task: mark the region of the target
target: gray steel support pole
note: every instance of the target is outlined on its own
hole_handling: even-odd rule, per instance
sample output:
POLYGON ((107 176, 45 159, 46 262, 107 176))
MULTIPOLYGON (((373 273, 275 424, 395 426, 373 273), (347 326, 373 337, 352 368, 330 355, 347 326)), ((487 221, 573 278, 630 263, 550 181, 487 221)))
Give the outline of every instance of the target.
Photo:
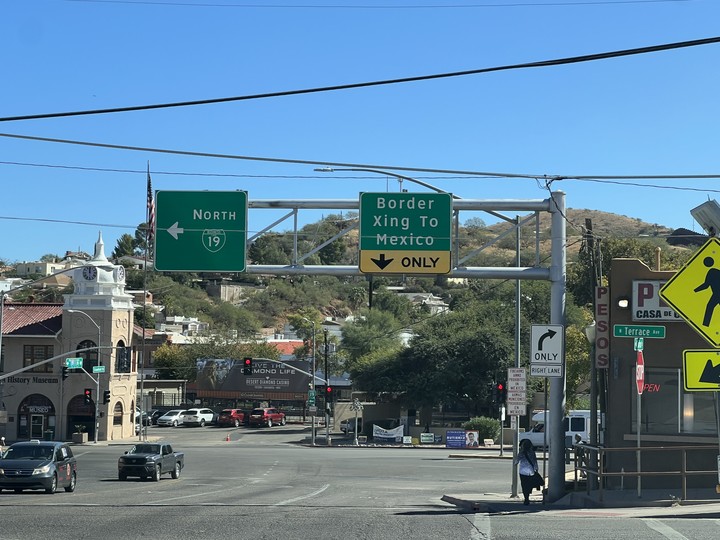
MULTIPOLYGON (((549 464, 548 501, 553 502, 558 500, 565 495, 565 434, 563 428, 563 421, 565 406, 566 374, 566 363, 563 357, 563 376, 550 379, 550 400, 548 421, 550 450, 549 464)), ((553 203, 551 210, 551 237, 552 241, 551 264, 551 324, 565 325, 566 319, 565 297, 566 273, 566 237, 565 196, 564 192, 556 191, 551 194, 553 203)))
MULTIPOLYGON (((517 463, 519 435, 519 416, 515 416, 514 419, 512 456, 513 456, 511 494, 513 498, 518 497, 518 471, 517 463)), ((516 280, 516 311, 515 315, 516 319, 515 326, 515 368, 520 368, 520 344, 521 298, 521 280, 516 280)), ((521 231, 519 226, 520 218, 518 215, 515 220, 516 226, 516 266, 520 268, 520 263, 521 231)))

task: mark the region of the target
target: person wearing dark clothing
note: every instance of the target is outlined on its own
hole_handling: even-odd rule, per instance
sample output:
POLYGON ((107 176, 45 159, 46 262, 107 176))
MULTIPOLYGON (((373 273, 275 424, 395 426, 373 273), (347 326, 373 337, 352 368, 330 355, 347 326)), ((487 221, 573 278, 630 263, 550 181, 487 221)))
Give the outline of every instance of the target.
POLYGON ((538 470, 538 464, 536 455, 533 448, 532 442, 528 439, 523 439, 520 444, 517 459, 518 468, 524 500, 523 504, 529 505, 529 497, 533 489, 538 487, 535 479, 535 475, 538 470))

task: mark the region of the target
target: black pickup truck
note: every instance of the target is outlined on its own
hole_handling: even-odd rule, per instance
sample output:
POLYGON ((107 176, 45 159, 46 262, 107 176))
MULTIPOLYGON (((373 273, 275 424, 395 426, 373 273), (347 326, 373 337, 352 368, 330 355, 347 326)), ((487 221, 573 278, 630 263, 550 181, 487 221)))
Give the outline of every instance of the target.
POLYGON ((154 481, 159 481, 162 474, 170 473, 173 479, 178 479, 184 466, 184 452, 174 452, 170 444, 164 443, 141 443, 135 445, 118 460, 118 479, 123 481, 130 477, 150 478, 154 481))

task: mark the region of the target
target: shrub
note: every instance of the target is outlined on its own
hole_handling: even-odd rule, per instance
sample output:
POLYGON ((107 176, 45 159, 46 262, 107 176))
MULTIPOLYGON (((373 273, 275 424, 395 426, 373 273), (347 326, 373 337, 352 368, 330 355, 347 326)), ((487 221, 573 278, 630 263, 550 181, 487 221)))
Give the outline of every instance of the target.
POLYGON ((500 422, 499 420, 487 417, 473 417, 462 425, 463 429, 468 430, 475 430, 479 432, 478 438, 481 443, 483 439, 492 439, 497 442, 500 434, 500 422))

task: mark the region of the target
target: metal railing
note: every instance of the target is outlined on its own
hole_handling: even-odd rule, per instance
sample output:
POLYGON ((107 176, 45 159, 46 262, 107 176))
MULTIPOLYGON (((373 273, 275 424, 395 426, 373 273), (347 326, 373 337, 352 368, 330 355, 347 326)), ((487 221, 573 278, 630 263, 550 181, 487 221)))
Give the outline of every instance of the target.
POLYGON ((717 452, 718 446, 681 446, 659 447, 631 447, 609 448, 584 444, 574 444, 573 448, 574 452, 574 490, 578 491, 579 476, 586 476, 586 490, 589 495, 591 488, 591 479, 595 479, 598 487, 598 497, 602 502, 605 486, 605 480, 610 477, 632 477, 636 479, 638 487, 638 496, 641 496, 641 478, 646 477, 675 476, 680 478, 681 488, 681 500, 687 500, 687 480, 689 476, 714 476, 718 475, 718 470, 688 470, 688 452, 711 451, 717 452), (637 454, 639 463, 643 453, 655 453, 659 452, 670 453, 680 453, 680 470, 646 471, 639 470, 614 472, 606 471, 607 455, 622 452, 637 454))

